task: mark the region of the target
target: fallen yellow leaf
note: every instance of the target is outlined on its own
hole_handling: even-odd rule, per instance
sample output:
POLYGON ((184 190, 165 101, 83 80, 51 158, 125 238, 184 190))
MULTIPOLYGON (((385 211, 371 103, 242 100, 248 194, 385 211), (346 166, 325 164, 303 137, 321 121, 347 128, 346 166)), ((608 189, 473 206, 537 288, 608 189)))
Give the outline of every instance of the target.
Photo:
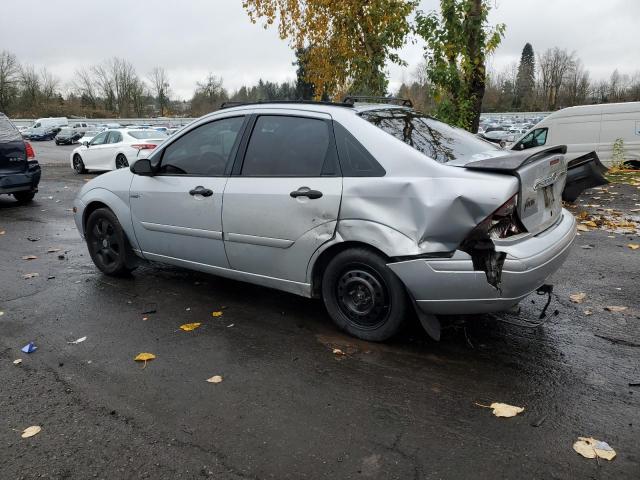
POLYGON ((605 309, 606 311, 615 312, 621 312, 627 310, 628 307, 624 306, 606 306, 605 309))
POLYGON ((38 258, 37 256, 33 255, 27 255, 22 257, 23 260, 33 260, 38 258))
POLYGON ((597 457, 605 459, 610 461, 614 459, 617 453, 606 442, 597 440, 590 437, 579 437, 577 441, 573 445, 573 449, 582 456, 586 458, 592 459, 597 457))
POLYGON ((633 250, 636 250, 640 248, 640 244, 629 243, 628 245, 627 243, 627 247, 633 250))
POLYGON ((223 312, 221 311, 215 311, 211 313, 212 317, 219 317, 223 315, 223 312))
POLYGON ((144 352, 139 354, 134 358, 135 361, 140 362, 144 362, 143 368, 145 368, 148 360, 149 361, 153 360, 157 357, 153 354, 144 352))
POLYGON ((524 408, 510 405, 508 404, 495 402, 488 406, 476 403, 476 405, 485 408, 490 408, 493 410, 493 414, 497 417, 502 417, 506 418, 513 417, 524 411, 524 408))
POLYGON ((39 426, 30 426, 23 431, 21 435, 22 438, 28 438, 36 435, 41 432, 41 427, 39 426))
POLYGON ((577 230, 579 231, 588 232, 589 230, 589 228, 584 225, 581 225, 581 224, 577 226, 577 230))
POLYGON ((569 297, 571 301, 571 302, 576 303, 578 304, 583 302, 586 297, 586 294, 582 292, 578 292, 580 293, 570 294, 569 297))
POLYGON ((216 375, 212 377, 207 379, 206 381, 210 383, 214 383, 217 384, 222 382, 223 381, 223 377, 219 375, 216 375))
POLYGON ((181 325, 179 328, 184 331, 192 331, 196 329, 201 326, 201 323, 196 323, 189 323, 181 325))
POLYGON ((597 225, 594 221, 591 220, 580 222, 584 225, 590 227, 596 228, 597 226, 597 225))
POLYGON ((29 279, 39 277, 39 273, 29 273, 24 275, 23 276, 24 279, 29 279))

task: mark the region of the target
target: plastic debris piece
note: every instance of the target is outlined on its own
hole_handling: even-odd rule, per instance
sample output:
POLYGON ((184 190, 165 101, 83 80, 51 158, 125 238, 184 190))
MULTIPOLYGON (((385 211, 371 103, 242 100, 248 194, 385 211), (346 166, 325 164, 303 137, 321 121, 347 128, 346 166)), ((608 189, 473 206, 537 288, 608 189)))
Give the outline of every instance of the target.
POLYGON ((40 239, 39 237, 29 236, 27 238, 28 241, 35 242, 39 241, 40 239))
POLYGON ((36 435, 41 432, 41 427, 39 426, 30 426, 23 431, 21 435, 22 438, 28 438, 36 435))
POLYGON ((628 307, 624 306, 606 306, 603 308, 607 311, 612 312, 621 312, 627 310, 628 307))
POLYGON ((571 301, 571 302, 576 303, 578 304, 583 302, 586 297, 586 293, 580 292, 578 293, 570 294, 569 297, 571 301))
POLYGON ((147 318, 146 316, 142 318, 143 321, 147 321, 148 320, 148 316, 147 318))
POLYGON ((145 368, 148 361, 154 360, 156 357, 153 353, 142 352, 137 355, 134 359, 135 361, 140 362, 144 362, 144 364, 142 368, 145 368))
POLYGON ((19 358, 13 361, 14 366, 15 365, 18 365, 22 363, 22 359, 19 358))
POLYGON ((227 325, 227 328, 235 327, 233 326, 236 325, 232 323, 232 324, 227 325))
POLYGON ((578 440, 573 445, 573 449, 582 456, 589 459, 600 458, 607 460, 613 460, 616 456, 615 450, 606 442, 589 437, 578 437, 578 440))
POLYGON ((25 353, 32 353, 36 351, 38 347, 33 343, 35 342, 29 342, 28 344, 23 347, 22 347, 21 351, 25 353))
POLYGON ((190 323, 184 324, 179 327, 181 330, 189 332, 194 330, 201 326, 201 323, 197 322, 193 322, 195 323, 190 323))
POLYGON ((211 377, 206 380, 207 382, 217 384, 222 382, 223 381, 223 377, 219 375, 214 375, 216 376, 211 377))
POLYGON ((52 247, 47 249, 47 253, 55 253, 60 251, 62 249, 58 248, 54 248, 52 247))
POLYGON ((332 351, 333 354, 338 356, 342 356, 346 355, 345 352, 338 348, 334 348, 332 351))
POLYGON ((38 258, 37 256, 33 255, 28 255, 20 257, 24 260, 33 260, 38 258))
POLYGON ((4 315, 4 311, 0 311, 0 316, 3 316, 4 315))
POLYGON ((223 312, 221 311, 215 311, 211 313, 212 317, 219 317, 223 315, 223 312))
POLYGON ((503 403, 495 402, 488 406, 477 403, 475 405, 485 408, 490 408, 493 410, 493 414, 497 417, 509 418, 517 415, 525 410, 523 407, 518 407, 503 403))
POLYGON ((3 230, 1 232, 0 230, 0 235, 5 235, 6 232, 3 230))
POLYGON ((588 316, 593 314, 592 310, 590 309, 585 309, 583 313, 588 316))
POLYGON ((78 344, 83 342, 88 338, 86 336, 82 337, 77 339, 78 340, 67 342, 69 344, 78 344))
POLYGON ((627 247, 633 250, 636 250, 640 248, 640 244, 629 243, 628 245, 627 243, 627 247))
POLYGON ((39 273, 27 273, 29 274, 24 274, 23 277, 25 279, 29 279, 39 277, 39 273))
POLYGON ((145 314, 149 314, 156 313, 157 311, 157 304, 155 303, 148 303, 150 304, 146 304, 144 310, 140 313, 145 314))

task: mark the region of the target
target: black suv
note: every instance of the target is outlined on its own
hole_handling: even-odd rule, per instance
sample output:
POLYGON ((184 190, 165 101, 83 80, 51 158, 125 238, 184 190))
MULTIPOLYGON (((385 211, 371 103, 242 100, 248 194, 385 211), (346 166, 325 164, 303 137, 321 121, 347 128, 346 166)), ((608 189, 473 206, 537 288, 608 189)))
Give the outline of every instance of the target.
POLYGON ((33 199, 37 191, 41 175, 41 169, 35 157, 34 150, 28 142, 24 141, 18 130, 4 114, 0 112, 0 194, 12 194, 19 203, 28 203, 33 199))

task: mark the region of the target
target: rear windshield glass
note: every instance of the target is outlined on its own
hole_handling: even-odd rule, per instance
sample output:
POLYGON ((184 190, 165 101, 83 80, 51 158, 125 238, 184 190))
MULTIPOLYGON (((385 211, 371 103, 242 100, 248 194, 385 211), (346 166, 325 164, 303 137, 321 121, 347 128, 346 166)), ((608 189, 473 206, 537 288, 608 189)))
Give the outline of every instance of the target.
POLYGON ((486 153, 492 150, 500 150, 500 148, 478 138, 474 135, 462 129, 454 127, 434 119, 424 114, 412 110, 402 109, 383 109, 362 112, 361 117, 429 157, 441 163, 457 160, 472 160, 474 155, 486 153))
POLYGON ((22 139, 21 135, 19 132, 5 115, 0 114, 0 142, 5 142, 18 141, 22 139))
POLYGON ((165 133, 154 130, 139 130, 137 131, 129 131, 128 134, 133 137, 137 139, 161 139, 167 136, 165 133))

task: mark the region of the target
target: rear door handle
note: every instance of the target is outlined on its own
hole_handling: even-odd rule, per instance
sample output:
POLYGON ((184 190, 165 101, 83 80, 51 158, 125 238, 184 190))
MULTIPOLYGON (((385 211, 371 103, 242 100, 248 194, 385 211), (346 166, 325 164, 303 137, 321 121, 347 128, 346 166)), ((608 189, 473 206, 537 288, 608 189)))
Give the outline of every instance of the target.
POLYGON ((300 187, 299 189, 290 193, 291 198, 306 197, 312 199, 317 199, 322 197, 323 193, 317 190, 313 190, 306 187, 300 187))
POLYGON ((198 186, 188 192, 191 196, 200 195, 204 197, 208 197, 213 195, 213 191, 209 189, 207 189, 202 186, 198 186))

